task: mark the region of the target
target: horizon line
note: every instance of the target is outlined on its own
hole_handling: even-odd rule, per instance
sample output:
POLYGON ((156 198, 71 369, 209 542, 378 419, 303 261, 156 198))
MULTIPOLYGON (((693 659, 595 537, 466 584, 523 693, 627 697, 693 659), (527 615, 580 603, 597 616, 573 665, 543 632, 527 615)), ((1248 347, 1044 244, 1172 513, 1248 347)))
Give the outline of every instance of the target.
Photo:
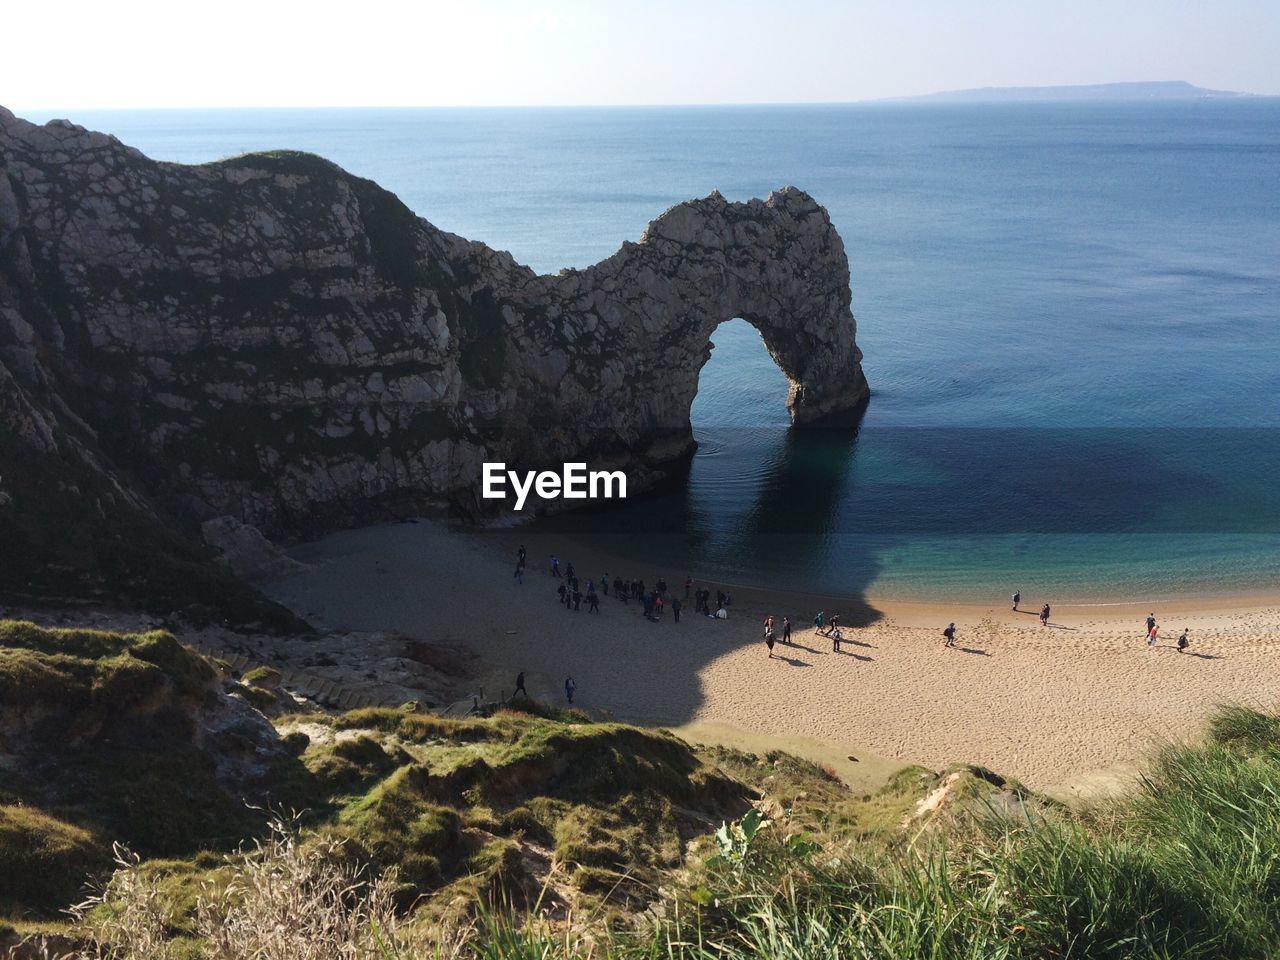
MULTIPOLYGON (((618 103, 614 102, 582 103, 439 103, 397 104, 375 103, 337 104, 189 104, 104 106, 74 105, 8 107, 16 114, 21 111, 44 113, 60 111, 262 110, 443 110, 592 109, 623 109, 803 106, 842 106, 913 102, 936 103, 935 98, 960 93, 978 93, 1015 90, 1091 88, 1114 86, 1135 86, 1165 83, 1182 83, 1225 96, 1189 97, 1185 99, 1239 99, 1280 97, 1280 93, 1259 93, 1201 88, 1189 81, 1140 81, 1108 81, 1091 83, 989 85, 949 89, 916 94, 901 94, 857 99, 757 100, 618 103)), ((981 100, 949 101, 947 105, 982 104, 981 100)), ((1056 101, 997 101, 1001 103, 1033 102, 1072 102, 1065 99, 1056 101)), ((1147 97, 1133 97, 1129 102, 1152 100, 1147 97)), ((1124 98, 1115 98, 1112 102, 1124 102, 1124 98)))
MULTIPOLYGON (((101 106, 97 105, 65 106, 3 106, 16 116, 32 113, 49 114, 65 111, 120 112, 169 111, 396 110, 562 110, 585 109, 669 109, 865 106, 873 105, 918 106, 1039 106, 1085 102, 1102 103, 1165 103, 1278 99, 1280 93, 1262 93, 1240 92, 1232 96, 1172 98, 1164 99, 1141 97, 1100 100, 1088 98, 1041 101, 1031 100, 1007 100, 991 101, 975 100, 942 102, 931 99, 935 94, 902 95, 854 100, 801 100, 616 103, 552 103, 540 104, 502 103, 468 104, 264 104, 247 105, 225 104, 101 106)), ((992 87, 975 89, 1013 89, 992 87)))

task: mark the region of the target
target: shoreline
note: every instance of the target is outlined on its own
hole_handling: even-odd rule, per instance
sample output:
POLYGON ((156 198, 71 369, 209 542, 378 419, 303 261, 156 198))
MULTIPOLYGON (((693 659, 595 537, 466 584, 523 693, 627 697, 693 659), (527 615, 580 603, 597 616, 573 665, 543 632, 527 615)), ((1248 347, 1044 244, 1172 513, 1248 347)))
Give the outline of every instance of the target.
MULTIPOLYGON (((562 704, 564 675, 576 676, 579 705, 597 717, 671 729, 739 731, 722 737, 809 744, 885 761, 882 770, 914 762, 937 770, 953 763, 977 763, 1064 798, 1098 795, 1130 780, 1154 745, 1199 735, 1204 717, 1218 702, 1273 703, 1277 696, 1267 679, 1280 646, 1280 596, 1055 606, 1049 629, 1039 627, 1037 599, 1028 597, 1029 611, 1011 612, 1007 601, 961 604, 902 602, 733 586, 729 621, 710 621, 687 610, 681 624, 647 622, 637 606, 601 596, 601 614, 568 611, 557 602, 545 559, 550 551, 576 564, 582 581, 604 570, 654 581, 646 561, 625 562, 626 544, 613 537, 607 554, 561 536, 543 537, 523 528, 472 536, 423 520, 347 531, 292 550, 305 569, 266 586, 271 595, 328 630, 399 631, 480 657, 479 683, 490 694, 510 689, 515 671, 526 670, 532 696, 562 704), (779 645, 770 660, 760 640, 760 622, 766 614, 792 617, 794 646, 779 645), (845 642, 839 655, 811 627, 815 609, 841 613, 845 642), (1140 623, 1153 608, 1166 632, 1155 649, 1146 646, 1140 623), (514 550, 523 541, 530 551, 525 583, 514 582, 514 550), (940 630, 953 619, 960 629, 957 649, 942 648, 940 630), (1189 655, 1177 655, 1170 642, 1184 626, 1192 629, 1189 655)), ((684 573, 667 572, 670 593, 682 596, 684 573)), ((871 765, 855 770, 863 783, 871 765)))
MULTIPOLYGON (((1197 583, 1186 589, 1161 585, 1137 599, 1138 591, 1127 590, 1125 594, 1109 594, 1101 585, 1109 581, 1086 584, 1070 581, 1063 590, 1078 594, 1070 599, 1062 599, 1062 593, 1044 593, 1055 608, 1102 608, 1136 606, 1154 603, 1164 606, 1193 605, 1198 609, 1216 605, 1234 607, 1243 604, 1265 605, 1280 602, 1280 576, 1274 580, 1260 575, 1246 586, 1215 586, 1214 581, 1197 583)), ((718 584, 737 590, 768 590, 825 599, 845 599, 877 605, 899 606, 947 604, 962 607, 976 607, 1003 602, 1016 589, 1035 582, 1034 574, 1019 581, 1010 577, 1008 583, 992 583, 989 593, 969 582, 957 588, 945 581, 936 594, 926 597, 892 591, 876 592, 874 578, 870 590, 861 593, 847 588, 815 589, 784 584, 776 585, 748 579, 732 579, 742 573, 715 579, 718 584), (947 595, 948 588, 958 591, 947 595)), ((634 558, 612 547, 601 549, 599 543, 620 541, 635 536, 632 531, 602 532, 582 530, 545 529, 538 526, 539 518, 532 517, 500 523, 472 525, 443 521, 449 532, 482 540, 492 538, 513 551, 521 539, 554 541, 618 566, 670 566, 650 547, 634 558)), ((681 534, 666 531, 653 535, 675 543, 684 539, 681 534)))
MULTIPOLYGON (((898 614, 937 612, 941 609, 974 612, 1007 609, 1012 593, 994 593, 990 600, 940 598, 926 600, 868 593, 859 596, 851 592, 794 589, 790 587, 773 587, 730 580, 694 577, 701 582, 714 584, 740 594, 765 594, 810 599, 816 602, 815 610, 825 606, 855 605, 898 614)), ((1167 613, 1218 613, 1280 605, 1279 587, 1274 590, 1252 589, 1228 592, 1183 593, 1166 596, 1153 595, 1142 599, 1059 601, 1048 595, 1055 621, 1057 612, 1104 610, 1110 613, 1136 612, 1142 607, 1141 617, 1145 617, 1151 606, 1156 605, 1167 613)), ((474 538, 481 542, 491 538, 506 555, 513 555, 521 543, 552 541, 572 545, 568 552, 562 547, 559 552, 562 564, 567 554, 589 557, 595 570, 603 565, 617 570, 654 565, 648 558, 632 559, 616 549, 602 549, 579 534, 565 534, 530 530, 527 525, 484 529, 474 534, 450 529, 449 533, 474 538)), ((1046 598, 1027 595, 1020 605, 1023 613, 1036 604, 1036 612, 1046 598)), ((535 553, 531 550, 531 569, 537 570, 533 563, 535 553)), ((609 535, 596 535, 603 539, 618 539, 609 535)), ((669 586, 676 587, 676 581, 668 577, 669 586)))

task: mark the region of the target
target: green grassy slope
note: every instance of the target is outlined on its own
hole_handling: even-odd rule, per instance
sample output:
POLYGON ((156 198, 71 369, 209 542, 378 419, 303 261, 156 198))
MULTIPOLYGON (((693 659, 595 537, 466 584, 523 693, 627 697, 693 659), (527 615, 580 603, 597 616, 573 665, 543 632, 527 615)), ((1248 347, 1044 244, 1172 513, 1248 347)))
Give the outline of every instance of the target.
MULTIPOLYGON (((531 705, 530 711, 456 720, 407 710, 368 709, 337 715, 283 715, 272 732, 283 751, 264 771, 277 809, 297 808, 295 857, 322 873, 331 857, 381 884, 401 927, 359 956, 412 960, 443 945, 460 957, 776 958, 1272 958, 1280 955, 1280 717, 1241 708, 1220 708, 1201 743, 1170 745, 1154 757, 1133 794, 1083 809, 1067 809, 982 768, 903 769, 875 792, 854 794, 830 771, 780 752, 759 756, 722 748, 694 748, 673 736, 531 705)), ((84 879, 106 867, 109 841, 122 839, 144 856, 138 866, 117 876, 107 903, 70 932, 91 938, 96 916, 129 916, 141 896, 176 955, 201 956, 210 929, 197 904, 249 895, 249 878, 272 869, 271 853, 235 854, 238 842, 263 835, 267 814, 244 807, 222 786, 209 742, 175 736, 189 718, 240 688, 164 634, 122 635, 0 622, 0 760, 17 773, 0 786, 0 907, 12 918, 48 916, 78 897, 84 879), (14 765, 14 745, 26 737, 45 757, 14 765)), ((351 886, 346 906, 389 923, 385 909, 360 906, 375 887, 351 886)), ((133 946, 113 940, 120 960, 141 956, 133 946)))

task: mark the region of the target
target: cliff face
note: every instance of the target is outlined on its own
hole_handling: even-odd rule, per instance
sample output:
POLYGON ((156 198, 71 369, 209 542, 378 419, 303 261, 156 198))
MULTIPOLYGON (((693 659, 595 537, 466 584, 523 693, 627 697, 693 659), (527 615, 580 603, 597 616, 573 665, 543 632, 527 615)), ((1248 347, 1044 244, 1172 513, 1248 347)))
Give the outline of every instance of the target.
POLYGON ((197 167, 155 162, 113 139, 60 121, 34 126, 0 108, 0 420, 7 435, 0 453, 6 479, 24 457, 55 458, 92 477, 96 495, 146 512, 156 497, 257 525, 273 536, 291 536, 445 503, 476 509, 481 462, 500 459, 521 470, 580 460, 636 468, 677 457, 693 447, 688 414, 715 325, 738 316, 755 324, 791 385, 787 404, 797 424, 859 406, 867 396, 850 308, 849 276, 843 245, 822 207, 794 187, 742 204, 715 195, 676 206, 651 223, 643 237, 590 268, 541 277, 501 252, 435 229, 381 188, 308 154, 258 154, 197 167))

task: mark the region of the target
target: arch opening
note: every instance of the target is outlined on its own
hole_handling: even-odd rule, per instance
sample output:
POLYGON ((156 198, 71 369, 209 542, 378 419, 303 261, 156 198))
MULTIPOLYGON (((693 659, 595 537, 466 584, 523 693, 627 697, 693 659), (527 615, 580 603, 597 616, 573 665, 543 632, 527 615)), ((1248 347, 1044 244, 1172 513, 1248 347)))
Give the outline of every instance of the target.
POLYGON ((751 321, 738 317, 719 323, 712 331, 708 344, 707 358, 700 368, 690 410, 690 421, 696 437, 700 430, 734 426, 763 426, 784 428, 791 425, 786 403, 792 383, 769 351, 763 335, 751 321))

